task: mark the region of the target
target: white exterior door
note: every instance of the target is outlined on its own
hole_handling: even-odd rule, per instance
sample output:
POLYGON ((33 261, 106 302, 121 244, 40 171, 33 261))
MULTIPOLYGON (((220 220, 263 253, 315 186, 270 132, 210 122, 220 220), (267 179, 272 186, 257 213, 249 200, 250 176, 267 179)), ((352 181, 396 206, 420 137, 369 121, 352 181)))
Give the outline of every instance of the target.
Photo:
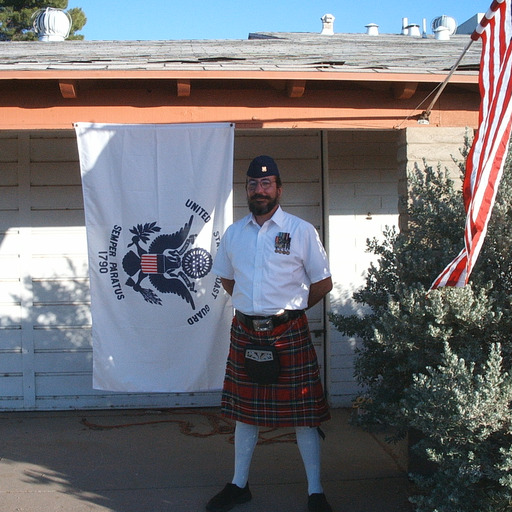
MULTIPOLYGON (((352 293, 365 284, 366 272, 376 257, 366 251, 367 239, 380 238, 386 226, 396 225, 398 220, 398 187, 397 144, 398 132, 377 130, 345 131, 328 131, 329 181, 329 254, 334 283, 334 288, 330 295, 330 311, 350 315, 361 313, 361 306, 352 300, 352 293)), ((359 339, 344 336, 329 323, 329 395, 332 406, 350 407, 353 399, 362 393, 354 378, 354 361, 359 339)))

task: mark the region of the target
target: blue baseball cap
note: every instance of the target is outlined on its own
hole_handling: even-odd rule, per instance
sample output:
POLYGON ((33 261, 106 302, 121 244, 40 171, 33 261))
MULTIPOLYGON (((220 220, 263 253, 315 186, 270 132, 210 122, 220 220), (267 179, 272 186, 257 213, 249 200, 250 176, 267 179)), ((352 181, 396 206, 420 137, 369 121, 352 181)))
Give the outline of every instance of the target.
POLYGON ((279 171, 276 162, 269 156, 264 155, 260 155, 252 160, 250 164, 247 172, 247 176, 251 178, 261 178, 271 176, 279 176, 279 171))

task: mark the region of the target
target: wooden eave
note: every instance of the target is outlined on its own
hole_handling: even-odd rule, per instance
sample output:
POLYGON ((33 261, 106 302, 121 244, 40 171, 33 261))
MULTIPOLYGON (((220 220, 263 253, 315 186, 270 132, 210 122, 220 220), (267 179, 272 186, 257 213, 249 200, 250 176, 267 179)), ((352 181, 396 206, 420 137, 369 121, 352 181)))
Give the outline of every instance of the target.
MULTIPOLYGON (((403 119, 412 119, 420 104, 448 75, 451 64, 465 42, 463 37, 443 45, 431 40, 412 40, 397 36, 370 38, 360 35, 341 35, 327 38, 305 34, 261 34, 262 40, 228 41, 92 41, 53 43, 2 43, 0 49, 0 129, 26 129, 32 127, 58 129, 69 127, 76 120, 127 123, 164 122, 168 123, 230 121, 241 127, 327 127, 344 128, 363 127, 390 128, 401 124, 403 119)), ((475 47, 465 60, 464 67, 453 75, 433 120, 438 125, 475 126, 478 113, 478 51, 475 47)))
MULTIPOLYGON (((360 71, 269 71, 225 70, 160 70, 156 71, 146 70, 49 70, 6 70, 0 71, 0 80, 134 80, 170 80, 183 79, 198 80, 286 80, 339 81, 437 83, 443 82, 448 73, 407 73, 376 70, 360 71)), ((478 84, 477 74, 454 74, 449 83, 458 84, 478 84)))
MULTIPOLYGON (((53 70, 26 70, 0 71, 0 84, 8 80, 32 82, 35 88, 38 82, 45 81, 49 82, 56 81, 64 99, 78 99, 80 86, 96 87, 101 83, 107 84, 112 81, 129 81, 135 84, 150 80, 155 81, 171 81, 176 83, 176 93, 178 97, 189 97, 192 93, 192 83, 217 81, 222 82, 248 81, 268 83, 277 90, 284 90, 289 98, 302 98, 309 84, 319 81, 329 88, 328 83, 337 83, 344 82, 358 84, 371 89, 373 84, 389 84, 394 98, 398 100, 409 99, 416 93, 419 84, 433 84, 442 83, 446 77, 446 74, 426 73, 410 73, 384 72, 375 70, 346 72, 342 71, 333 72, 315 71, 274 71, 220 70, 184 71, 176 70, 53 70)), ((473 74, 457 74, 452 77, 451 84, 471 87, 478 83, 478 77, 473 74)))

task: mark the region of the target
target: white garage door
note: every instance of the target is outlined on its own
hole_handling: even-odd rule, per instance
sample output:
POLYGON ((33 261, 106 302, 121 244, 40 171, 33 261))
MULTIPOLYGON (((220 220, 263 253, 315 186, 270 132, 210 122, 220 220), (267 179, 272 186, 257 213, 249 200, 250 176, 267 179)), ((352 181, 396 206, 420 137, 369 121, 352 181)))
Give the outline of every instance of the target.
MULTIPOLYGON (((41 410, 75 408, 207 406, 219 404, 219 393, 148 394, 106 393, 92 390, 92 362, 90 304, 82 194, 75 136, 74 131, 1 132, 0 142, 0 410, 41 410)), ((314 131, 276 131, 271 132, 236 132, 235 140, 235 219, 246 214, 244 176, 249 161, 257 154, 267 153, 275 157, 280 164, 284 185, 283 206, 289 211, 310 221, 322 232, 321 133, 314 131)), ((319 304, 309 314, 318 353, 323 364, 324 336, 323 309, 319 304)))

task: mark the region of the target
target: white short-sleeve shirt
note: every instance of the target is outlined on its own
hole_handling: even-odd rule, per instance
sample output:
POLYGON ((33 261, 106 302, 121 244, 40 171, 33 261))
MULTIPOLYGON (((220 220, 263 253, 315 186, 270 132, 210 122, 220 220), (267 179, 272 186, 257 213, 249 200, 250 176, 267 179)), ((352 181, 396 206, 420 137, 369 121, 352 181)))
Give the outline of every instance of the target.
POLYGON ((309 223, 293 215, 286 213, 279 207, 271 218, 260 227, 251 214, 236 222, 227 229, 220 243, 213 267, 213 272, 223 278, 235 281, 232 299, 233 307, 248 315, 273 315, 285 309, 293 310, 306 308, 309 294, 309 285, 331 276, 326 254, 315 228, 309 223))

